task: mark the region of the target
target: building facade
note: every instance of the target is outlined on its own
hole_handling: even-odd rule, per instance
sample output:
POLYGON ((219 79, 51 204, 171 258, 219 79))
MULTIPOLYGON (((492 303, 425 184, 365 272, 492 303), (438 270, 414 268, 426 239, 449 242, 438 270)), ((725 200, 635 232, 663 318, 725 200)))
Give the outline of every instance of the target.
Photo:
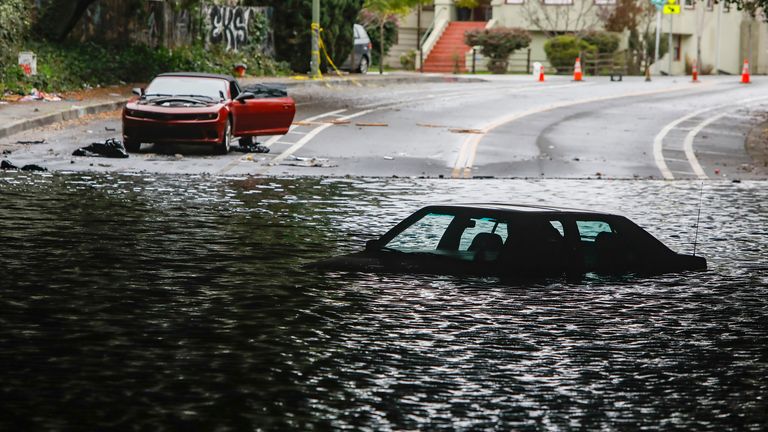
MULTIPOLYGON (((525 72, 533 61, 548 65, 543 47, 546 40, 554 35, 604 29, 604 16, 616 7, 616 0, 477 0, 475 9, 458 8, 454 0, 435 0, 433 5, 415 10, 401 20, 397 44, 391 50, 386 60, 389 66, 399 67, 401 55, 415 52, 417 66, 425 65, 436 71, 440 69, 430 57, 433 52, 443 53, 450 44, 444 40, 444 35, 451 34, 455 22, 468 21, 483 22, 484 27, 519 27, 528 30, 532 37, 530 49, 515 53, 510 62, 510 72, 525 72)), ((668 41, 671 28, 671 48, 651 70, 659 73, 679 75, 689 72, 691 64, 700 51, 700 73, 740 74, 744 60, 749 59, 751 74, 768 74, 768 25, 763 21, 722 3, 715 4, 713 0, 677 0, 682 2, 679 15, 661 15, 661 35, 668 41)), ((473 58, 470 47, 457 46, 454 52, 463 54, 461 71, 470 71, 473 58)), ((657 14, 652 13, 643 17, 642 27, 655 31, 657 14)), ((474 62, 476 70, 483 70, 484 61, 475 54, 474 62)), ((625 30, 619 50, 627 48, 629 32, 625 30)), ((458 71, 455 63, 452 68, 443 67, 443 72, 458 71)), ((453 54, 454 64, 458 55, 453 54)))

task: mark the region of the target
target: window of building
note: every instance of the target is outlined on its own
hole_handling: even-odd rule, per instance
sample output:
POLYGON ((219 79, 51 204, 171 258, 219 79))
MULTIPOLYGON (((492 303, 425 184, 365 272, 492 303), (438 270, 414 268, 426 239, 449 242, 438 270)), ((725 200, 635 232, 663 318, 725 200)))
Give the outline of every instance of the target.
POLYGON ((524 0, 505 0, 505 4, 524 4, 524 0))
POLYGON ((731 8, 731 4, 726 2, 722 4, 723 12, 726 13, 730 12, 731 8))
POLYGON ((695 7, 695 0, 684 0, 684 5, 686 9, 694 9, 695 7))
POLYGON ((707 0, 706 3, 707 10, 712 11, 713 9, 713 0, 707 0))
POLYGON ((674 61, 680 61, 681 59, 681 55, 682 35, 677 34, 679 35, 674 35, 673 43, 674 61))
POLYGON ((543 0, 544 5, 571 5, 573 4, 573 0, 543 0))

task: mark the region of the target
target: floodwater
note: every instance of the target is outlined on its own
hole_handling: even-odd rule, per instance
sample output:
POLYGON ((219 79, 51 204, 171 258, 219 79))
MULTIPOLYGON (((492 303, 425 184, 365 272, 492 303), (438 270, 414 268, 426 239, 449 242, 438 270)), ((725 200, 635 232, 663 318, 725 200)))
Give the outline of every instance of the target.
POLYGON ((587 277, 581 284, 553 281, 507 286, 495 279, 357 274, 312 274, 300 267, 311 260, 360 249, 365 241, 424 204, 451 201, 499 201, 549 204, 617 211, 630 217, 676 250, 691 253, 700 194, 699 182, 518 180, 459 181, 411 179, 280 179, 186 176, 1 173, 0 188, 0 430, 251 430, 322 429, 383 430, 422 429, 571 430, 683 429, 690 430, 762 430, 768 422, 768 191, 765 182, 708 182, 703 185, 697 252, 709 259, 710 271, 640 279, 587 277))

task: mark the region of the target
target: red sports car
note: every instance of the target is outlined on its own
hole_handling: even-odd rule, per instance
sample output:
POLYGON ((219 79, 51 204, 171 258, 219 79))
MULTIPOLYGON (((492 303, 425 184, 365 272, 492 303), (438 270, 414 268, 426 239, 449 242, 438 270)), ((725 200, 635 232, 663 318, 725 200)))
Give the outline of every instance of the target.
POLYGON ((284 87, 260 84, 242 89, 233 77, 224 75, 193 73, 166 73, 156 76, 146 89, 133 89, 137 97, 127 103, 122 112, 123 141, 128 152, 138 152, 142 143, 184 143, 212 145, 218 153, 227 154, 234 137, 238 137, 241 143, 250 143, 253 137, 261 135, 279 135, 287 133, 295 114, 295 102, 286 92, 284 87))

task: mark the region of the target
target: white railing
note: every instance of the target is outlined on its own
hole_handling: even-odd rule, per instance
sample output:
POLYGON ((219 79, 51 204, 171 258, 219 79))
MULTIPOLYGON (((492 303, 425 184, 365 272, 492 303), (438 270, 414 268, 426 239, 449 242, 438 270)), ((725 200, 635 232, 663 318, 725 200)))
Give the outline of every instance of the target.
POLYGON ((445 8, 438 11, 435 16, 432 23, 425 33, 420 44, 419 54, 416 59, 416 68, 420 70, 423 63, 437 43, 447 27, 450 21, 447 15, 448 9, 445 8))

